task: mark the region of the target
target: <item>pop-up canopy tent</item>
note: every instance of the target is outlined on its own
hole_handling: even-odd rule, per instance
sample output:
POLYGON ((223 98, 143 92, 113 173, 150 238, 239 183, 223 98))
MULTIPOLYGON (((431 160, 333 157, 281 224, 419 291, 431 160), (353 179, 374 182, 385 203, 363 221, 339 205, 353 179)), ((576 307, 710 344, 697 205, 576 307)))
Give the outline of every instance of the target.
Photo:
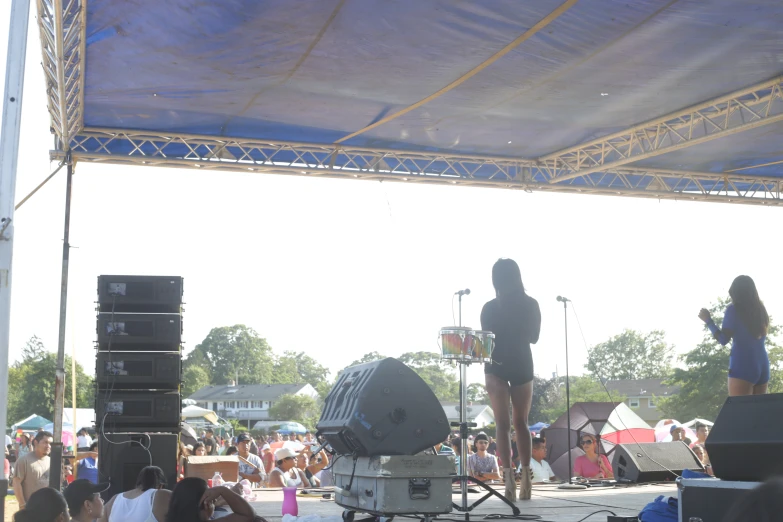
POLYGON ((37 414, 33 414, 28 417, 19 421, 13 425, 12 424, 12 429, 16 430, 20 429, 24 431, 36 431, 41 428, 50 423, 51 421, 37 414))
POLYGON ((546 429, 547 454, 549 462, 557 477, 565 479, 569 478, 568 452, 571 451, 571 462, 584 453, 578 446, 579 436, 585 432, 599 437, 600 452, 608 456, 610 462, 616 444, 640 442, 655 442, 655 434, 653 429, 624 403, 598 402, 585 402, 572 405, 570 412, 570 430, 566 413, 562 415, 546 429))
MULTIPOLYGON (((758 0, 750 4, 733 0, 678 1, 668 0, 559 0, 474 2, 447 0, 235 0, 207 3, 149 0, 36 0, 49 109, 56 145, 51 157, 62 160, 67 176, 63 272, 63 304, 67 286, 68 218, 73 167, 79 161, 471 186, 781 205, 783 150, 783 55, 780 51, 783 5, 777 0, 758 0)), ((29 0, 13 0, 0 169, 0 268, 10 274, 13 232, 14 194, 29 0)), ((7 363, 11 275, 4 276, 0 292, 0 367, 7 363)), ((60 424, 62 403, 56 404, 55 421, 60 424)), ((63 333, 57 351, 64 351, 63 333)))

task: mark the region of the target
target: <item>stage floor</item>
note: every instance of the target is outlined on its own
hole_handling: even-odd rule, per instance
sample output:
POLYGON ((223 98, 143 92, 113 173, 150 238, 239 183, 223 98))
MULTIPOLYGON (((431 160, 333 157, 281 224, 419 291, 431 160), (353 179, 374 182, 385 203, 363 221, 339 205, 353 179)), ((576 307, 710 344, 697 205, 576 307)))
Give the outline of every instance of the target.
MULTIPOLYGON (((522 515, 539 515, 541 519, 553 522, 577 522, 593 512, 603 509, 613 511, 616 515, 635 516, 646 505, 660 495, 677 497, 677 492, 675 484, 661 485, 636 485, 627 487, 601 488, 582 490, 562 490, 553 485, 541 485, 533 487, 533 498, 529 501, 518 501, 517 505, 522 515)), ((276 522, 282 519, 281 513, 283 493, 279 490, 257 490, 258 500, 252 504, 258 514, 268 520, 276 522)), ((325 516, 341 515, 344 508, 331 501, 324 501, 320 497, 298 496, 299 516, 314 514, 325 516)), ((490 498, 471 512, 471 520, 482 520, 485 514, 512 514, 500 499, 490 498)), ((605 521, 608 514, 604 512, 589 518, 586 522, 605 521)), ((451 514, 441 515, 445 518, 464 519, 464 515, 454 510, 451 514)), ((480 498, 480 494, 471 494, 468 500, 480 498)), ((455 494, 453 500, 459 503, 461 497, 455 494)), ((356 519, 364 518, 363 514, 357 513, 356 519)))

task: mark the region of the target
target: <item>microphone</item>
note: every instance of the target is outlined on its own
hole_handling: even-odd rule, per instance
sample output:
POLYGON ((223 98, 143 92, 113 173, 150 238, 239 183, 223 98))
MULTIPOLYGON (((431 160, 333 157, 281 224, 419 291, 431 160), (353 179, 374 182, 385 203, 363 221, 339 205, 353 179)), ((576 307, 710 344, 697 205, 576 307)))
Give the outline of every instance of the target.
POLYGON ((458 295, 460 296, 465 295, 469 295, 471 291, 469 290, 471 289, 465 289, 454 293, 456 294, 453 295, 458 295))
POLYGON ((565 303, 566 302, 570 302, 570 299, 561 296, 557 296, 556 300, 558 301, 556 302, 561 302, 565 303))

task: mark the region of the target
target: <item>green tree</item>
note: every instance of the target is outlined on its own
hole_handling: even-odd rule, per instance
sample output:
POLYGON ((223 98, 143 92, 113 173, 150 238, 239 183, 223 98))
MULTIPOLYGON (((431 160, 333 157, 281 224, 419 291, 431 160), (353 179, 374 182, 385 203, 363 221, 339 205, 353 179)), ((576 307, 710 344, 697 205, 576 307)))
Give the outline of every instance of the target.
POLYGON ((664 331, 656 330, 645 334, 637 331, 626 329, 620 334, 589 349, 586 368, 590 374, 597 378, 613 380, 660 378, 665 378, 670 374, 673 357, 673 346, 667 344, 664 340, 664 331))
MULTIPOLYGON (((34 336, 22 348, 22 359, 9 368, 8 397, 8 417, 11 424, 32 414, 37 414, 53 419, 54 393, 56 365, 56 354, 47 351, 38 337, 34 336)), ((92 376, 85 373, 81 365, 76 363, 76 407, 94 407, 94 380, 92 376)), ((66 372, 65 385, 66 404, 70 402, 73 375, 71 357, 66 355, 64 362, 66 372)))
POLYGON ((239 383, 255 384, 260 383, 273 383, 273 369, 274 359, 272 351, 266 340, 262 338, 252 328, 239 324, 238 325, 213 328, 202 342, 187 357, 185 367, 200 366, 210 374, 210 384, 226 384, 232 380, 238 379, 239 383))
POLYGON ((329 383, 329 370, 313 358, 302 352, 297 353, 290 351, 286 351, 283 355, 276 358, 274 365, 274 370, 273 383, 285 384, 302 383, 307 383, 318 389, 325 383, 329 383))
POLYGON ((440 354, 422 351, 420 352, 410 352, 400 355, 399 360, 411 368, 425 381, 435 394, 440 401, 450 401, 459 400, 459 382, 456 370, 447 362, 441 359, 440 354))
POLYGON ((373 351, 365 354, 359 359, 352 362, 348 367, 354 366, 356 365, 374 361, 386 358, 386 356, 382 355, 377 351, 373 351))
MULTIPOLYGON (((570 404, 572 405, 578 402, 623 402, 626 398, 612 391, 611 396, 599 381, 590 376, 571 376, 570 381, 570 404)), ((551 423, 566 412, 566 389, 564 379, 550 381, 549 387, 538 405, 540 418, 535 421, 530 415, 531 422, 540 421, 551 423)))
POLYGON ((481 404, 489 404, 489 398, 487 393, 486 388, 483 384, 479 383, 472 383, 468 385, 466 392, 468 401, 471 402, 481 404))
MULTIPOLYGON (((667 384, 680 387, 678 394, 665 398, 659 398, 658 408, 664 416, 679 419, 683 421, 697 417, 714 420, 728 395, 727 386, 730 346, 721 346, 705 326, 703 339, 694 349, 680 357, 686 368, 676 368, 667 384)), ((770 321, 766 344, 770 365, 769 393, 783 392, 783 349, 777 341, 782 329, 770 321)), ((714 322, 720 326, 726 308, 730 302, 728 299, 720 299, 710 309, 714 322)))
POLYGON ((317 422, 320 413, 320 409, 315 399, 306 395, 299 395, 287 394, 279 397, 272 405, 269 411, 270 418, 274 420, 287 421, 293 421, 301 423, 308 427, 313 427, 317 422))
POLYGON ((185 398, 189 397, 202 388, 210 384, 210 380, 208 372, 201 366, 192 365, 186 367, 183 372, 182 389, 182 396, 185 398))

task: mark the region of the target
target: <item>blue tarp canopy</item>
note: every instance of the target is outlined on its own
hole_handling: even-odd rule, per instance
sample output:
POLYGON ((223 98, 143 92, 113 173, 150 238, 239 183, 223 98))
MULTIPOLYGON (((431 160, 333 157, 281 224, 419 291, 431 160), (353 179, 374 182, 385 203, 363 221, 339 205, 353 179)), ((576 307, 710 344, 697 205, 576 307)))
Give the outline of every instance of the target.
POLYGON ((671 186, 676 175, 632 183, 646 171, 676 171, 781 178, 783 109, 777 77, 783 73, 783 3, 775 0, 633 0, 538 0, 534 2, 434 0, 229 0, 207 3, 188 0, 86 0, 83 129, 71 143, 77 158, 122 161, 141 156, 159 159, 158 165, 175 160, 252 162, 304 167, 308 174, 317 169, 353 168, 398 173, 425 171, 495 181, 500 170, 505 180, 563 187, 617 187, 621 192, 699 190, 694 184, 671 186), (318 145, 337 151, 330 159, 303 154, 301 144, 277 151, 275 157, 228 139, 318 145), (476 156, 478 168, 440 162, 438 154, 476 156), (337 152, 349 148, 367 149, 368 155, 353 164, 337 152), (485 166, 487 159, 521 161, 492 169, 485 166), (630 184, 607 175, 622 167, 630 184), (405 160, 418 152, 430 164, 405 160), (210 140, 226 144, 219 152, 210 140), (598 139, 592 148, 574 149, 598 139), (525 179, 524 166, 534 169, 525 179))

